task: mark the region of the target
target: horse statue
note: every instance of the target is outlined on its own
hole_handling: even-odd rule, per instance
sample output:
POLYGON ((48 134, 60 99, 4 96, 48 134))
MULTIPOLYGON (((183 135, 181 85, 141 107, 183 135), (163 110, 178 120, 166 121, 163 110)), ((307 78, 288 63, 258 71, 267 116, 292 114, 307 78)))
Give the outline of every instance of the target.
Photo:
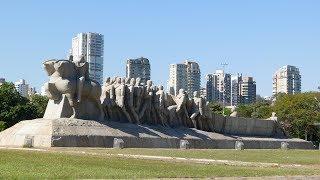
POLYGON ((48 60, 43 63, 45 71, 46 71, 49 77, 49 81, 44 85, 46 94, 49 99, 49 101, 45 112, 44 119, 69 118, 74 118, 96 120, 104 120, 104 115, 100 101, 101 91, 101 87, 99 83, 89 78, 89 74, 88 70, 89 68, 88 63, 84 60, 83 56, 80 61, 73 61, 72 55, 69 60, 48 60))

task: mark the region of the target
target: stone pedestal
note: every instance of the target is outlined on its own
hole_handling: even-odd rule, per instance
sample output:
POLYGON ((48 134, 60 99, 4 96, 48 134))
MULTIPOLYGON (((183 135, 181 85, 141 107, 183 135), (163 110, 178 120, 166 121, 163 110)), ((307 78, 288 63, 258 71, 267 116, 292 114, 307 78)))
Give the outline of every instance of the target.
POLYGON ((154 126, 138 125, 127 123, 108 122, 100 123, 96 121, 64 118, 58 119, 39 119, 23 121, 8 129, 0 133, 0 146, 29 147, 43 148, 52 147, 101 147, 112 148, 116 147, 121 148, 174 148, 178 149, 182 148, 199 149, 234 149, 236 144, 241 144, 238 139, 240 138, 246 149, 279 149, 282 142, 286 142, 290 144, 290 149, 315 149, 311 142, 299 139, 282 139, 270 138, 248 137, 237 137, 215 133, 202 131, 190 128, 173 128, 154 126))

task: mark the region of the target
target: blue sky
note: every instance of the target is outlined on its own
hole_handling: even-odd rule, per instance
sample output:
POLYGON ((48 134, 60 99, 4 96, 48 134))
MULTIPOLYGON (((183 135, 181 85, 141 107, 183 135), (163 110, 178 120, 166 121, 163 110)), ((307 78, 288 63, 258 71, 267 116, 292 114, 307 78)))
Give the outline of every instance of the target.
POLYGON ((70 47, 72 37, 79 32, 98 32, 104 34, 105 41, 104 76, 125 75, 125 59, 143 56, 149 58, 151 62, 151 75, 156 84, 166 84, 168 77, 168 68, 170 63, 177 63, 190 59, 198 61, 202 72, 202 84, 204 84, 205 74, 210 73, 221 67, 222 62, 228 62, 227 71, 235 74, 239 72, 247 76, 253 76, 257 83, 257 93, 266 96, 272 94, 272 75, 276 69, 287 64, 298 66, 301 70, 303 91, 316 90, 320 83, 320 1, 270 0, 266 1, 246 0, 223 1, 205 0, 126 0, 102 1, 98 0, 84 1, 61 0, 49 1, 0 1, 0 32, 1 36, 0 49, 0 77, 4 77, 11 82, 23 78, 38 89, 48 79, 42 67, 42 63, 45 59, 56 58, 65 58, 70 47))

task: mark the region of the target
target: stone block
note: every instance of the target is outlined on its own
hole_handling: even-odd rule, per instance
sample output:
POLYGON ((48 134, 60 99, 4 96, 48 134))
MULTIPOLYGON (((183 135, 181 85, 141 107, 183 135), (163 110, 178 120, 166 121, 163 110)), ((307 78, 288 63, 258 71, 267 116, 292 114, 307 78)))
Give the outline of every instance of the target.
POLYGON ((241 141, 236 141, 235 144, 235 149, 238 150, 244 150, 244 143, 241 141))
POLYGON ((281 142, 281 149, 284 150, 288 150, 289 148, 289 143, 287 142, 281 142))
POLYGON ((23 147, 26 148, 32 148, 34 144, 33 145, 34 141, 34 136, 25 136, 23 147))
POLYGON ((38 148, 61 147, 103 147, 110 148, 114 147, 121 148, 175 148, 216 149, 235 149, 235 142, 238 141, 245 143, 245 149, 280 149, 281 142, 288 142, 290 149, 316 149, 311 142, 299 139, 282 139, 266 137, 233 136, 185 128, 167 128, 156 126, 138 125, 127 123, 110 122, 100 123, 96 121, 64 118, 59 119, 39 119, 22 121, 12 127, 0 132, 0 146, 11 147, 34 147, 38 148))
POLYGON ((190 144, 189 141, 185 140, 180 140, 180 149, 189 149, 190 148, 190 144))
POLYGON ((123 149, 124 147, 124 140, 119 138, 114 138, 113 147, 114 148, 123 149))

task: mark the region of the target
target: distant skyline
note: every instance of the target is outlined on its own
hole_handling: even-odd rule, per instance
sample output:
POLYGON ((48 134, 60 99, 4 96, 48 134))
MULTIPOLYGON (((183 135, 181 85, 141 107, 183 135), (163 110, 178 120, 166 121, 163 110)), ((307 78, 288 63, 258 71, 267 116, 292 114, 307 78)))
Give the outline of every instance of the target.
POLYGON ((264 96, 272 96, 272 78, 274 71, 287 64, 297 66, 300 70, 302 78, 302 91, 316 91, 320 83, 320 20, 320 1, 275 0, 263 1, 245 0, 241 1, 231 0, 222 1, 202 0, 198 1, 172 0, 153 1, 143 0, 131 1, 127 0, 107 1, 76 1, 72 0, 42 1, 0 1, 1 35, 0 52, 0 76, 14 82, 22 78, 38 90, 48 78, 42 67, 42 62, 46 59, 65 59, 71 46, 72 39, 77 33, 86 32, 96 32, 104 35, 104 77, 111 76, 125 76, 126 60, 130 58, 146 57, 150 60, 151 70, 151 79, 157 84, 167 85, 167 81, 169 77, 169 65, 187 60, 197 61, 200 65, 202 77, 202 86, 205 87, 205 75, 213 72, 217 69, 222 69, 221 63, 227 62, 226 72, 234 74, 241 73, 245 76, 253 76, 257 84, 257 94, 264 96))

